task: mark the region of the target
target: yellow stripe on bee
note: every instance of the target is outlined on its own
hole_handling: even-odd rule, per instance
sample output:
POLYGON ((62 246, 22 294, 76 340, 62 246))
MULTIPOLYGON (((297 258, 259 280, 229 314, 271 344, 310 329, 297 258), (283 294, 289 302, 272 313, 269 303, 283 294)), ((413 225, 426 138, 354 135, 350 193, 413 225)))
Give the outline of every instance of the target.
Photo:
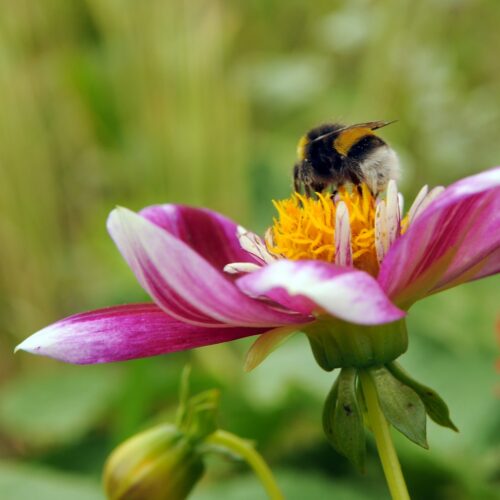
POLYGON ((375 135, 370 128, 363 127, 356 127, 352 128, 349 128, 339 134, 333 142, 333 146, 338 153, 344 156, 346 156, 353 145, 363 138, 369 135, 375 135))
POLYGON ((305 149, 310 140, 308 138, 305 134, 299 141, 297 147, 297 151, 298 159, 302 162, 305 158, 305 149))

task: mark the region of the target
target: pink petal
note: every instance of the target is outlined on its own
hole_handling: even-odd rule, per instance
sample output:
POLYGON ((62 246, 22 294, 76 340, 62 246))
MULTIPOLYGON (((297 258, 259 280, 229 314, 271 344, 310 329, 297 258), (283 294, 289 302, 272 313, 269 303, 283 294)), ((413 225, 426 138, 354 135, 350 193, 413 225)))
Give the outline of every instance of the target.
POLYGON ((500 264, 500 167, 462 180, 452 185, 439 195, 413 222, 405 234, 394 243, 383 261, 378 278, 379 283, 394 301, 407 307, 423 296, 461 283, 499 272, 500 264))
POLYGON ((374 278, 365 272, 320 261, 295 261, 281 260, 243 277, 235 282, 243 291, 253 296, 264 296, 288 308, 304 314, 319 313, 326 313, 353 323, 370 325, 391 322, 404 317, 405 313, 392 304, 374 278))
POLYGON ((294 323, 301 320, 298 315, 279 310, 261 302, 252 299, 243 294, 231 281, 227 280, 222 270, 217 269, 184 242, 145 218, 124 208, 118 208, 111 213, 108 222, 108 229, 112 237, 140 283, 160 307, 170 315, 182 321, 203 326, 227 325, 242 326, 277 326, 294 323))
POLYGON ((226 264, 234 262, 241 262, 260 263, 242 248, 238 236, 238 227, 233 221, 218 213, 205 209, 180 205, 166 204, 147 207, 140 212, 142 216, 154 223, 185 243, 208 261, 216 268, 222 270, 226 264))
POLYGON ((251 328, 204 328, 183 323, 170 317, 154 304, 131 304, 97 310, 74 315, 46 327, 23 341, 16 349, 76 364, 90 364, 120 361, 174 352, 228 341, 260 333, 266 330, 251 328))

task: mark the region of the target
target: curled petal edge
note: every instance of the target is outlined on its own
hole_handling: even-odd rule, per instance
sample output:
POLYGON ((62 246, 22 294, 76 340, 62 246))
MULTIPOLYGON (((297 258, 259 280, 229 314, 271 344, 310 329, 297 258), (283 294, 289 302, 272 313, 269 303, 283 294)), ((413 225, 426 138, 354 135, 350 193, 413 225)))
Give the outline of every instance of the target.
POLYGON ((281 260, 245 276, 236 281, 237 286, 250 296, 268 298, 281 305, 304 315, 323 313, 357 324, 370 325, 389 323, 400 319, 407 314, 393 304, 373 277, 363 271, 338 266, 326 262, 314 261, 295 261, 281 260))

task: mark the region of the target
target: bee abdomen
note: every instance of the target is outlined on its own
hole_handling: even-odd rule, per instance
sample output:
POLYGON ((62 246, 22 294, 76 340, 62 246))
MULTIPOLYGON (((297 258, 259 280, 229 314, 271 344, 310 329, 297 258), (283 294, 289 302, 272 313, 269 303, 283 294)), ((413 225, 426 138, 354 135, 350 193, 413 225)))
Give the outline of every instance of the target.
POLYGON ((399 180, 399 162, 396 153, 383 140, 376 136, 367 136, 354 145, 349 152, 349 157, 358 164, 363 180, 369 187, 374 194, 384 190, 391 179, 399 180))

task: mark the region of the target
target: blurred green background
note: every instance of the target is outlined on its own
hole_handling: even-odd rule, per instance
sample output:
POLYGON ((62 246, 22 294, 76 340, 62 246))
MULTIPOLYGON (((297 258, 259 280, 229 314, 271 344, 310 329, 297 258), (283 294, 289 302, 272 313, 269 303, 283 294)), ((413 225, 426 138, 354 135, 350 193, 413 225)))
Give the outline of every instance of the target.
MULTIPOLYGON (((222 388, 222 427, 257 441, 289 499, 387 499, 384 481, 372 441, 367 474, 360 477, 323 439, 321 427, 321 406, 334 377, 316 367, 304 336, 293 339, 250 375, 242 373, 242 359, 251 339, 162 357, 97 367, 75 367, 21 353, 13 357, 13 347, 31 333, 62 316, 92 308, 146 298, 106 233, 105 218, 116 203, 135 209, 152 203, 179 202, 211 207, 261 232, 274 215, 270 199, 288 195, 297 139, 309 127, 335 118, 348 122, 398 118, 399 122, 382 132, 399 153, 404 167, 403 189, 409 201, 423 183, 446 184, 500 162, 500 5, 497 1, 363 0, 326 1, 112 0, 4 0, 0 5, 0 493, 2 500, 101 499, 100 471, 107 454, 126 436, 174 414, 180 370, 188 360, 194 365, 194 389, 222 388)), ((413 499, 500 499, 500 380, 496 369, 495 316, 498 312, 498 278, 491 278, 432 297, 412 308, 409 319, 411 345, 402 362, 417 378, 440 391, 449 404, 460 435, 429 424, 431 451, 424 451, 400 439, 396 440, 413 499)), ((193 497, 200 500, 265 498, 245 466, 215 459, 193 497)))

